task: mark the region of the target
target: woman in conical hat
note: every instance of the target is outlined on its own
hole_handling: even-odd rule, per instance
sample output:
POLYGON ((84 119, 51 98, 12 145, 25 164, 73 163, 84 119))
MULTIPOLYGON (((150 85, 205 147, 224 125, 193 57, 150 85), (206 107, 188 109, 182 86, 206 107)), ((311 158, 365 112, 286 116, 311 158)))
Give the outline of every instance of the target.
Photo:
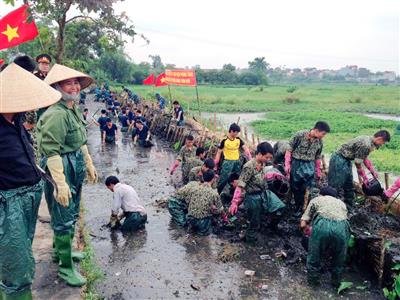
POLYGON ((41 178, 41 171, 36 167, 33 148, 30 142, 30 137, 22 124, 23 112, 33 110, 54 104, 61 98, 61 94, 50 87, 45 83, 17 65, 13 63, 5 68, 0 74, 0 299, 31 299, 31 285, 34 277, 35 263, 32 253, 32 241, 34 236, 38 211, 43 189, 43 182, 41 178))
POLYGON ((80 95, 80 90, 89 86, 93 79, 85 74, 59 64, 55 64, 44 81, 61 93, 62 99, 47 110, 38 121, 37 130, 37 138, 39 151, 42 156, 41 165, 51 176, 55 182, 57 187, 56 192, 50 183, 45 183, 45 195, 51 217, 51 225, 54 232, 54 244, 55 248, 53 259, 59 263, 58 275, 71 286, 83 286, 86 282, 85 278, 74 268, 73 259, 82 259, 82 253, 72 251, 72 243, 74 235, 75 225, 78 219, 82 187, 86 174, 89 182, 96 182, 97 175, 86 145, 87 139, 85 125, 83 120, 82 113, 77 105, 80 95))

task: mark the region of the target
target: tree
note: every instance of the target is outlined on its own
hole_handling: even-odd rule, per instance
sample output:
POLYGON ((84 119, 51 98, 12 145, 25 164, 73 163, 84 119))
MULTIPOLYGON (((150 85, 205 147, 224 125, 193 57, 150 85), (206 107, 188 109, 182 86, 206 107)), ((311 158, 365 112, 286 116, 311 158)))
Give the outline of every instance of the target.
POLYGON ((149 55, 149 57, 152 61, 151 65, 153 69, 156 73, 160 73, 164 72, 165 69, 160 56, 158 55, 149 55))
POLYGON ((132 80, 132 76, 134 69, 132 62, 129 61, 124 53, 121 50, 116 52, 108 52, 102 55, 99 60, 98 64, 98 68, 104 70, 104 72, 109 74, 112 79, 122 83, 128 82, 132 80))
POLYGON ((253 72, 245 72, 239 75, 239 82, 246 85, 258 85, 262 83, 260 76, 258 75, 253 72))
POLYGON ((250 61, 248 62, 249 70, 255 73, 260 74, 267 74, 267 72, 270 66, 270 64, 265 61, 265 57, 257 57, 252 61, 250 61))
MULTIPOLYGON (((112 5, 121 0, 50 0, 31 0, 29 2, 32 13, 34 17, 40 17, 56 23, 56 51, 55 55, 57 63, 62 63, 64 57, 65 47, 65 34, 66 26, 75 20, 82 19, 91 20, 101 28, 107 31, 107 37, 114 40, 120 37, 121 33, 133 38, 136 34, 134 27, 130 20, 125 13, 119 15, 115 14, 112 5), (73 8, 82 14, 71 17, 67 16, 73 8)), ((5 2, 13 5, 15 4, 13 0, 4 0, 5 2)), ((24 3, 28 3, 28 0, 24 0, 24 3)))

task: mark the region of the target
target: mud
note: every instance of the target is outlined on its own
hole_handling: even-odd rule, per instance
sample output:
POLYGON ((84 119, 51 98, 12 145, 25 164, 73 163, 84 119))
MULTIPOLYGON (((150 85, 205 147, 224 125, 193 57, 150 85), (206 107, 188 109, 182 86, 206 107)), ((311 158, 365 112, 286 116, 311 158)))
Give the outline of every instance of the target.
MULTIPOLYGON (((163 207, 163 202, 174 190, 179 174, 171 180, 168 170, 175 158, 175 154, 166 142, 156 138, 153 140, 155 147, 145 149, 133 146, 129 137, 125 136, 114 145, 101 145, 99 129, 94 126, 89 128, 89 148, 100 177, 101 182, 95 185, 86 185, 83 192, 84 204, 86 209, 85 220, 91 235, 91 242, 96 254, 96 261, 104 272, 105 278, 95 286, 99 294, 106 299, 139 299, 158 298, 171 299, 175 298, 190 299, 235 299, 239 298, 258 299, 317 299, 338 298, 335 291, 330 287, 329 278, 325 273, 322 286, 317 288, 309 288, 306 282, 305 263, 305 252, 301 245, 301 235, 298 231, 298 221, 289 219, 280 226, 279 234, 272 233, 268 228, 264 228, 257 245, 252 247, 238 242, 238 232, 246 228, 246 222, 241 219, 231 227, 217 228, 209 237, 197 237, 171 224, 168 210, 163 207), (117 175, 121 181, 132 185, 137 191, 148 212, 148 223, 145 230, 132 234, 123 234, 119 231, 111 232, 105 225, 109 220, 112 195, 103 184, 105 178, 110 175, 117 175), (283 250, 287 255, 287 259, 278 259, 274 254, 283 250), (255 276, 245 276, 246 269, 255 271, 255 276)), ((344 294, 340 299, 380 299, 384 297, 369 279, 352 267, 346 269, 345 280, 354 282, 354 286, 368 286, 366 291, 354 288, 344 294)), ((96 104, 88 104, 89 109, 94 112, 97 108, 96 104)))

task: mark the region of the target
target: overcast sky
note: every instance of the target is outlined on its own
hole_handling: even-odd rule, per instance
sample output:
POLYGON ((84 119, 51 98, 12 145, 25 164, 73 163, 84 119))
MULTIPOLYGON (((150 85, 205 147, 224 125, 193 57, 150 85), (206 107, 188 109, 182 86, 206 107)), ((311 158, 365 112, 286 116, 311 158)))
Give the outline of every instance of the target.
MULTIPOLYGON (((138 32, 144 34, 151 42, 147 45, 143 39, 137 38, 134 43, 128 42, 124 51, 136 62, 150 61, 149 55, 160 55, 164 63, 170 63, 181 67, 199 65, 203 68, 219 68, 227 62, 241 68, 247 67, 248 61, 263 55, 272 66, 301 67, 312 67, 334 69, 351 64, 366 67, 374 71, 385 70, 399 71, 400 0, 279 0, 251 0, 245 1, 229 0, 211 0, 193 1, 171 0, 134 1, 127 0, 115 6, 117 12, 126 11, 133 21, 138 32)), ((6 5, 1 4, 1 15, 6 5)), ((13 9, 7 5, 7 10, 13 9)))

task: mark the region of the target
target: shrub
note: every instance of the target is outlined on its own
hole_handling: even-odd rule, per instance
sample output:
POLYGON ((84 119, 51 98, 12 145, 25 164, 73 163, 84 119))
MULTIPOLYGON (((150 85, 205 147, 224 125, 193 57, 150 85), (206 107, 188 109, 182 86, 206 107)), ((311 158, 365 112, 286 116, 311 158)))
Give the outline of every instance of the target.
POLYGON ((294 96, 287 96, 286 98, 281 101, 285 104, 296 104, 300 102, 300 99, 298 97, 294 96))

